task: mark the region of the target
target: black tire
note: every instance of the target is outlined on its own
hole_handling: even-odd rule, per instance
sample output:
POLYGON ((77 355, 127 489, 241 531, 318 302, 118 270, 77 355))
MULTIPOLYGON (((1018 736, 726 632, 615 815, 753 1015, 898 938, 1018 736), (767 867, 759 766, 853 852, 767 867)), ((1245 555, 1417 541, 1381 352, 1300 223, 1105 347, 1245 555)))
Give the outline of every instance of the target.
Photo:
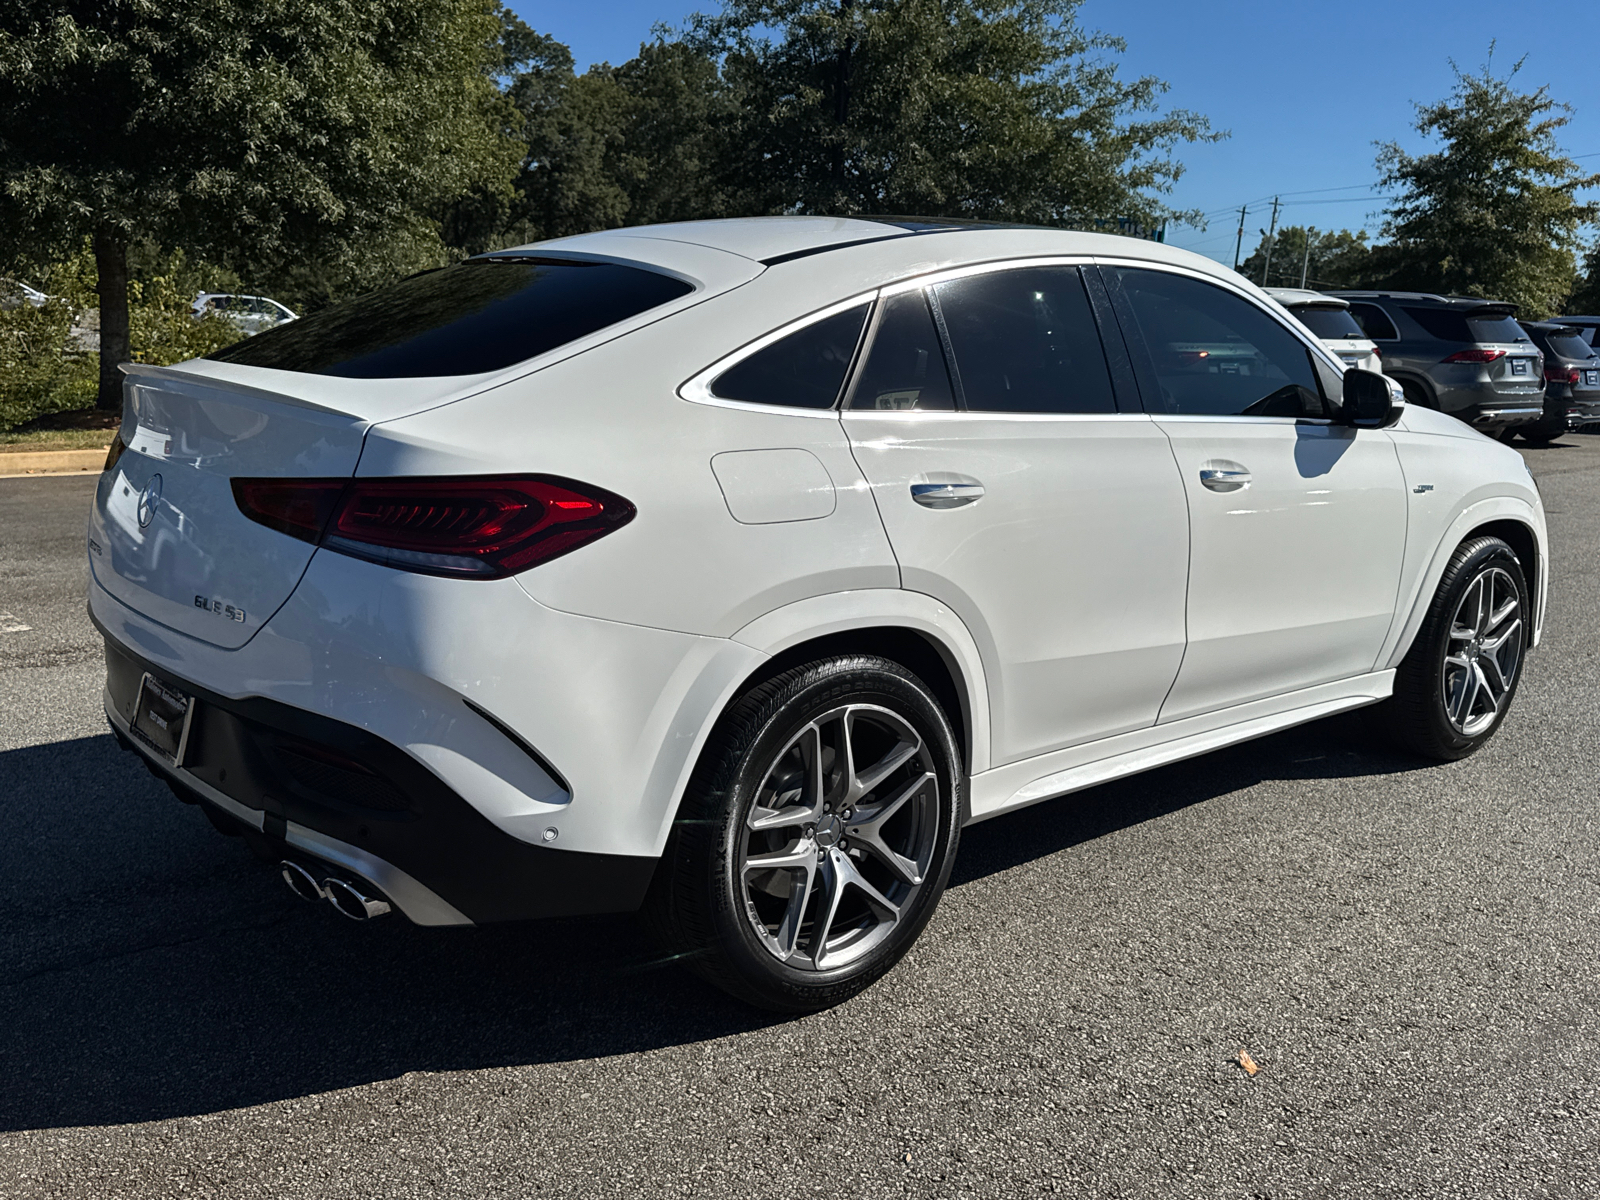
POLYGON ((736 998, 769 1010, 798 1014, 836 1005, 871 985, 902 957, 928 922, 945 887, 958 845, 967 780, 952 725, 927 686, 903 666, 876 656, 850 655, 794 668, 752 688, 721 717, 696 767, 646 904, 645 919, 669 953, 736 998), (908 759, 846 808, 849 776, 860 783, 912 743, 908 729, 920 740, 908 759), (792 818, 814 785, 818 805, 829 803, 829 813, 813 825, 796 825, 792 818), (903 879, 889 870, 883 851, 915 855, 900 860, 919 869, 903 879), (800 857, 806 862, 767 872, 749 868, 751 860, 800 857), (850 738, 852 768, 837 770, 839 737, 850 738), (836 893, 838 918, 820 921, 822 906, 836 893), (878 900, 898 901, 898 918, 891 920, 878 900), (852 903, 862 911, 853 927, 845 919, 852 903), (841 816, 863 822, 863 832, 841 816))
POLYGON ((1458 547, 1443 575, 1416 638, 1397 671, 1393 696, 1375 709, 1374 715, 1398 745, 1420 756, 1439 761, 1459 760, 1475 752, 1495 733, 1509 711, 1521 679, 1532 613, 1523 566, 1510 545, 1496 537, 1475 537, 1458 547), (1490 611, 1501 606, 1514 595, 1517 607, 1493 633, 1507 632, 1507 639, 1490 654, 1480 643, 1496 639, 1465 639, 1453 633, 1455 619, 1478 581, 1488 580, 1490 611), (1478 700, 1476 685, 1467 678, 1475 666, 1486 696, 1478 700), (1489 680, 1502 680, 1505 669, 1510 673, 1504 689, 1496 697, 1489 680), (1459 720, 1464 700, 1466 721, 1459 720), (1450 665, 1469 660, 1469 666, 1450 665))
POLYGON ((1419 384, 1409 380, 1401 380, 1400 382, 1404 398, 1407 404, 1426 409, 1435 410, 1439 407, 1433 400, 1430 394, 1419 384))

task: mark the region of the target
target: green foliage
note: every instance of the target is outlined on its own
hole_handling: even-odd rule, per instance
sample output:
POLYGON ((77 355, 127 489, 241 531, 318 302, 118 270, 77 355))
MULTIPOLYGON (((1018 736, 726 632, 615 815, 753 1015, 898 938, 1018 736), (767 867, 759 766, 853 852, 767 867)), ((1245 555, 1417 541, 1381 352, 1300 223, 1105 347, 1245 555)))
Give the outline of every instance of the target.
POLYGON ((205 251, 220 261, 255 260, 316 250, 341 260, 361 256, 369 236, 430 241, 424 210, 490 178, 508 186, 518 150, 502 131, 504 100, 483 68, 498 56, 498 21, 489 0, 129 0, 13 0, 0 14, 0 83, 8 98, 0 114, 0 199, 10 224, 69 242, 97 229, 205 251))
POLYGON ((599 63, 580 76, 574 74, 570 51, 555 40, 534 35, 523 42, 526 55, 512 79, 508 94, 522 116, 528 152, 511 225, 528 239, 565 236, 599 228, 726 215, 736 208, 721 181, 727 134, 736 108, 713 59, 683 42, 661 40, 641 46, 640 55, 619 67, 599 63))
POLYGON ((1600 242, 1589 249, 1585 257, 1583 275, 1567 302, 1562 311, 1567 314, 1576 315, 1600 314, 1600 242))
POLYGON ((1237 267, 1240 273, 1258 285, 1280 287, 1300 287, 1305 266, 1305 286, 1315 290, 1327 290, 1362 287, 1366 283, 1371 252, 1365 231, 1322 231, 1302 226, 1287 226, 1279 229, 1272 244, 1270 262, 1267 257, 1269 238, 1264 230, 1257 248, 1237 267), (1309 239, 1309 261, 1305 258, 1309 239))
MULTIPOLYGON (((94 353, 99 338, 94 255, 86 242, 75 253, 35 269, 33 282, 51 298, 39 309, 25 304, 0 311, 0 432, 45 415, 94 405, 97 379, 94 353)), ((192 262, 182 253, 141 246, 135 248, 136 276, 129 284, 132 361, 166 365, 210 353, 241 338, 240 329, 216 315, 193 318, 191 304, 197 291, 225 289, 230 281, 226 273, 192 262)))
POLYGON ((1442 140, 1439 151, 1412 157, 1394 143, 1384 144, 1378 159, 1383 186, 1398 190, 1383 230, 1389 241, 1375 256, 1373 265, 1388 286, 1500 299, 1518 303, 1525 318, 1540 318, 1558 312, 1574 285, 1580 227, 1600 219, 1600 204, 1578 202, 1576 192, 1600 184, 1600 175, 1583 176, 1575 162, 1560 153, 1555 133, 1569 122, 1570 108, 1551 99, 1544 87, 1528 94, 1513 87, 1520 62, 1504 78, 1493 75, 1490 66, 1471 76, 1456 69, 1457 83, 1448 99, 1418 107, 1417 132, 1442 140))
POLYGON ((724 177, 749 190, 742 203, 756 211, 922 214, 1057 223, 1131 216, 1152 227, 1173 216, 1198 222, 1198 215, 1173 213, 1162 201, 1183 171, 1171 154, 1178 144, 1217 140, 1205 118, 1184 110, 1156 111, 1166 85, 1153 77, 1119 80, 1115 57, 1126 49, 1123 40, 1085 31, 1076 22, 1081 0, 724 0, 722 15, 692 19, 691 40, 723 62, 724 76, 739 105, 724 177))
POLYGON ((508 191, 521 151, 506 130, 513 116, 493 77, 502 53, 495 0, 46 0, 10 0, 0 13, 0 243, 63 248, 93 236, 103 291, 100 402, 115 405, 119 394, 115 363, 129 357, 126 248, 140 240, 189 249, 252 276, 312 260, 341 287, 379 280, 397 266, 433 265, 445 257, 436 219, 443 206, 474 189, 508 191))

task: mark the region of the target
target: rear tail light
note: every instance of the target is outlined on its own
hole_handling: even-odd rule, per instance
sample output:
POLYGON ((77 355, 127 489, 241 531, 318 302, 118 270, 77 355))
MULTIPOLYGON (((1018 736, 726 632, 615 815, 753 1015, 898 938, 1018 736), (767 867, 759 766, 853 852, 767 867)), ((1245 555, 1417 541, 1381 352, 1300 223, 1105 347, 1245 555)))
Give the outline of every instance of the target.
POLYGON ((1575 368, 1565 368, 1557 366, 1546 366, 1543 373, 1546 381, 1559 383, 1576 384, 1581 381, 1581 371, 1575 368))
POLYGON ((1482 364, 1491 363, 1507 355, 1507 351, 1503 350, 1473 348, 1460 351, 1443 359, 1443 363, 1467 363, 1482 364))
POLYGON ((232 486, 238 507, 249 519, 328 549, 413 572, 454 577, 496 578, 518 573, 586 544, 627 523, 635 513, 634 505, 621 497, 586 484, 548 476, 339 479, 235 479, 232 486))
POLYGON ((1381 360, 1382 356, 1381 349, 1374 345, 1371 350, 1371 355, 1381 360))

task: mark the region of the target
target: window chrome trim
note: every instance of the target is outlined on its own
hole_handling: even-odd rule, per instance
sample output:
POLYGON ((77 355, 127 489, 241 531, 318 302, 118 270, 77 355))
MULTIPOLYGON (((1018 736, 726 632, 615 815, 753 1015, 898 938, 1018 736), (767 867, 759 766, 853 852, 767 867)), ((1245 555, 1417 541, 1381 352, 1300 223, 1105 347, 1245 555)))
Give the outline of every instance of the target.
POLYGON ((1091 255, 1046 255, 994 260, 938 270, 885 285, 880 290, 880 298, 885 299, 893 295, 918 288, 929 287, 964 278, 1001 271, 1047 266, 1092 266, 1096 261, 1091 255))
MULTIPOLYGON (((769 403, 728 399, 715 395, 711 389, 712 382, 739 363, 790 335, 819 322, 863 304, 874 304, 880 297, 882 289, 874 289, 837 302, 792 321, 757 338, 716 361, 680 385, 676 395, 689 402, 739 410, 834 419, 838 416, 838 397, 833 405, 824 410, 769 403)), ((851 382, 855 364, 853 359, 841 384, 841 395, 851 382)), ((869 312, 857 344, 858 352, 873 314, 869 312)))

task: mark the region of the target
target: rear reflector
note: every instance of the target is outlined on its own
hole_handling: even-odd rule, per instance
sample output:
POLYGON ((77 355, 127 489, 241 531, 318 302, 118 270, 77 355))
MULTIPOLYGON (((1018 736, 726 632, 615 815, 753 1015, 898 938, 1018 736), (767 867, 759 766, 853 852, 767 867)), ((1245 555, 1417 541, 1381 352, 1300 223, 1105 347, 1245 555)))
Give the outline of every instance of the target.
POLYGON ((338 552, 414 572, 453 577, 496 578, 514 574, 582 546, 629 522, 635 507, 624 498, 585 484, 549 476, 487 477, 339 479, 236 479, 231 482, 238 507, 247 517, 279 531, 338 552))
POLYGON ((1446 363, 1467 363, 1484 364, 1493 362, 1506 356, 1507 352, 1503 350, 1474 348, 1460 351, 1441 360, 1446 363))

